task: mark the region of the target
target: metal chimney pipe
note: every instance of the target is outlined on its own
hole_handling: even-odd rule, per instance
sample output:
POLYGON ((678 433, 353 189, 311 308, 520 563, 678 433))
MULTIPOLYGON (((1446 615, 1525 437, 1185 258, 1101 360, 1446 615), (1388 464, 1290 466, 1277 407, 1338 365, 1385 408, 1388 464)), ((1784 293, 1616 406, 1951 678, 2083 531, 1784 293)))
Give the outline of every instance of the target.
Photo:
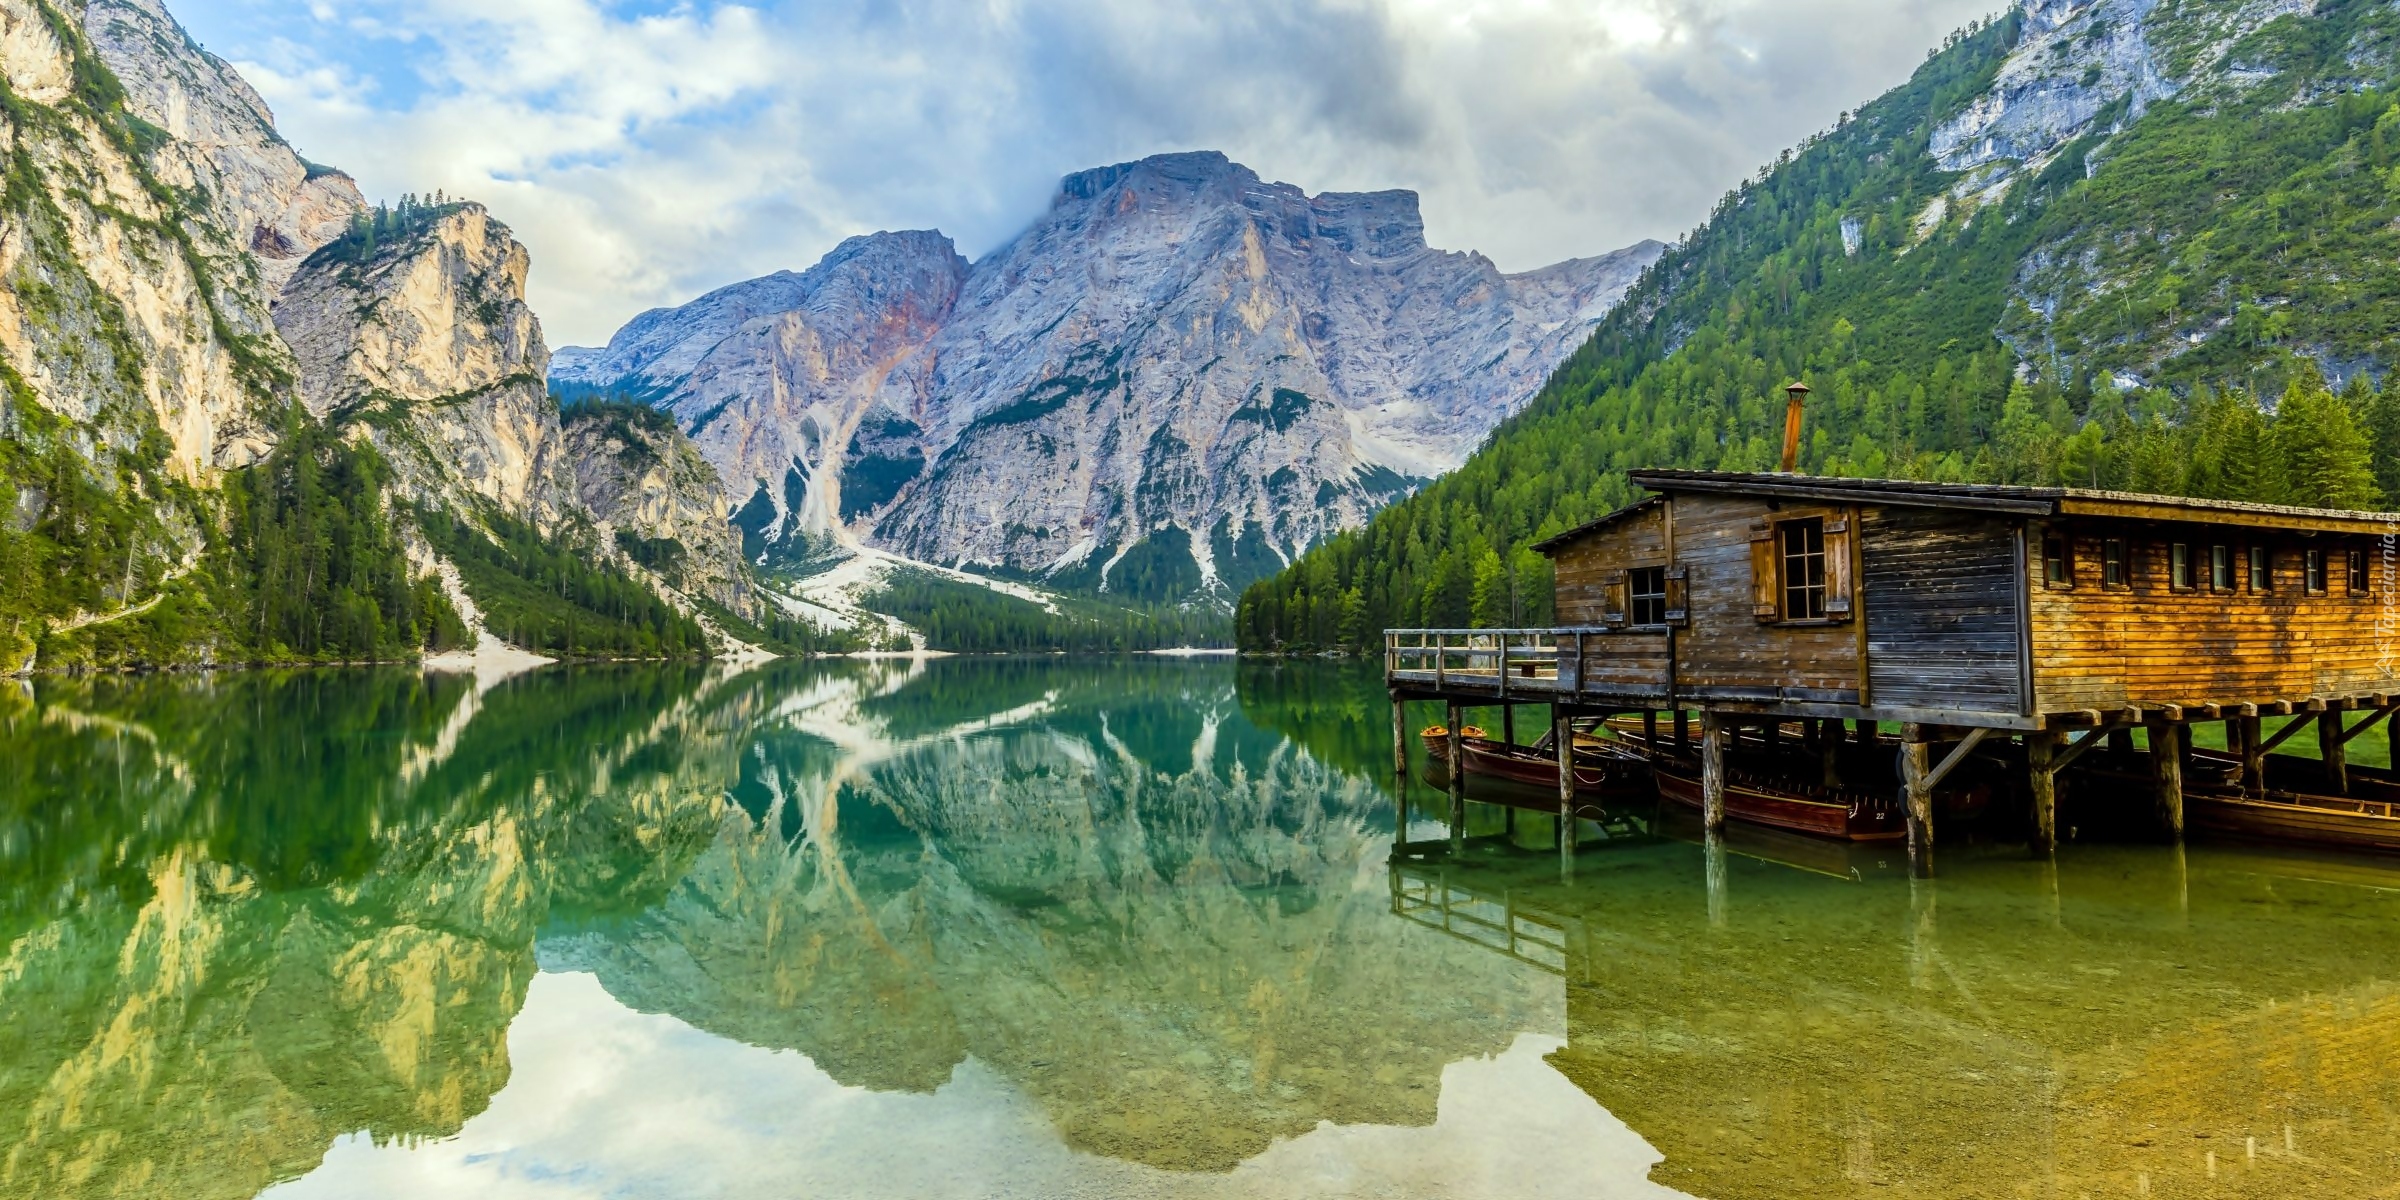
POLYGON ((1781 465, 1781 471, 1788 474, 1796 471, 1800 435, 1805 397, 1812 390, 1802 383, 1796 381, 1787 385, 1785 390, 1789 399, 1786 412, 1781 465))

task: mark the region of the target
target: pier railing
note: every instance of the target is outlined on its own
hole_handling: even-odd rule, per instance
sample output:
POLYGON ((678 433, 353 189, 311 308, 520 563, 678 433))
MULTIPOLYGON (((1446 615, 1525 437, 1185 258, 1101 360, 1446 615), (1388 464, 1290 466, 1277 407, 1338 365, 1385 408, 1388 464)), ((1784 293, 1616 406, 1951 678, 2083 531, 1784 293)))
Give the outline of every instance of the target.
POLYGON ((1412 679, 1445 689, 1455 684, 1493 691, 1499 695, 1554 696, 1562 691, 1574 691, 1591 638, 1614 636, 1610 628, 1566 629, 1386 629, 1382 637, 1382 671, 1388 679, 1412 679))
MULTIPOLYGON (((1638 690, 1665 692, 1670 683, 1661 669, 1653 680, 1650 659, 1663 669, 1666 632, 1590 626, 1578 627, 1451 629, 1394 629, 1385 631, 1385 674, 1393 686, 1419 685, 1443 692, 1462 690, 1504 699, 1522 696, 1530 702, 1586 692, 1597 682, 1594 668, 1607 667, 1621 677, 1630 667, 1638 690)), ((1621 690, 1624 680, 1612 678, 1610 690, 1621 690)))

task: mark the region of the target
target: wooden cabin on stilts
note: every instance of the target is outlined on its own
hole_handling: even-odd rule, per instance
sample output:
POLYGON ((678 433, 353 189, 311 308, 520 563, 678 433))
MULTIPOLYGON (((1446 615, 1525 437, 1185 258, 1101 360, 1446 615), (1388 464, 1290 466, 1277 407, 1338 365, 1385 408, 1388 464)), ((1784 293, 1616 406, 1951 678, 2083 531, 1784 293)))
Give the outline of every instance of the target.
MULTIPOLYGON (((2287 791, 2357 798, 2360 812, 2391 817, 2400 782, 2360 781, 2344 748, 2380 724, 2400 760, 2400 516, 2071 489, 1661 470, 1630 473, 1648 498, 1537 546, 1555 564, 1557 628, 1387 630, 1384 668, 1400 735, 1410 701, 1443 703, 1451 763, 1459 763, 1462 707, 1548 705, 1557 760, 1562 857, 1575 854, 1575 719, 1641 716, 1627 738, 1692 765, 1703 827, 1721 830, 1741 789, 1732 754, 1821 762, 1821 785, 1876 795, 1891 813, 1852 814, 1849 836, 1905 836, 1915 870, 1930 874, 1943 785, 1970 757, 2018 771, 2027 840, 2041 853, 2057 842, 2060 775, 2096 752, 2133 765, 2133 730, 2146 737, 2146 778, 2117 779, 2163 835, 2179 838, 2192 820, 2229 834, 2304 836, 2312 814, 2276 802, 2287 791), (2195 722, 2223 722, 2228 752, 2200 760, 2189 743, 2195 722), (2269 751, 2313 732, 2320 759, 2304 764, 2269 751), (2205 771, 2213 784, 2187 792, 2187 775, 2205 771), (2307 771, 2298 788, 2276 775, 2307 771)), ((1453 843, 1463 827, 1464 770, 1449 778, 1453 843)))

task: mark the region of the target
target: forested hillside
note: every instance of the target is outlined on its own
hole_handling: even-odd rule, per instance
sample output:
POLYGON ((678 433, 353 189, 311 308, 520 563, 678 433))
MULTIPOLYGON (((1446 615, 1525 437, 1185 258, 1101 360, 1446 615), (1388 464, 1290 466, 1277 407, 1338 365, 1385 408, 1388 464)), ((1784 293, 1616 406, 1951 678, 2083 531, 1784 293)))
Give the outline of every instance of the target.
POLYGON ((1548 567, 1528 544, 1635 499, 1623 471, 1636 466, 1772 470, 1779 448, 1784 382, 1800 378, 1812 387, 1800 469, 1819 474, 2068 484, 2357 508, 2400 498, 2400 386, 2388 378, 2400 318, 2400 97, 2394 64, 2400 11, 2374 0, 2325 0, 2312 14, 2274 13, 2241 0, 2167 0, 2153 8, 2103 3, 2046 27, 2019 11, 1956 36, 1910 79, 1730 192, 1702 227, 1669 251, 1521 415, 1501 426, 1464 467, 1244 593, 1236 632, 1252 649, 1367 645, 1384 626, 1533 624, 1550 620, 1548 567), (2092 47, 2122 45, 2118 18, 2142 21, 2140 49, 2181 83, 2169 96, 2118 95, 2074 136, 2031 157, 1947 171, 1933 143, 2002 78, 2045 65, 2089 86, 2115 68, 2092 47))
POLYGON ((550 355, 524 294, 530 255, 481 206, 440 196, 371 207, 344 173, 300 159, 251 87, 147 0, 0 0, 0 428, 0 672, 261 662, 389 661, 478 644, 483 631, 562 657, 700 655, 727 637, 779 648, 814 648, 816 632, 763 605, 752 588, 712 473, 651 468, 648 459, 699 460, 673 428, 636 444, 571 444, 541 380, 550 355))

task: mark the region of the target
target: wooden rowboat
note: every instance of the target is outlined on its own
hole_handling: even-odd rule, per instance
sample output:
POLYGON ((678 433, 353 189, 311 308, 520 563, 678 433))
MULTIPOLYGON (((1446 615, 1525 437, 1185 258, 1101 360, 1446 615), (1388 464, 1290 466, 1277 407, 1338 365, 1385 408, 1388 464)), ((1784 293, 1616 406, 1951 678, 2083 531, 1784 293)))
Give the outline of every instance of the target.
MULTIPOLYGON (((1461 747, 1469 776, 1486 776, 1544 789, 1555 796, 1558 782, 1558 763, 1555 754, 1544 747, 1517 747, 1487 739, 1462 739, 1461 747)), ((1648 797, 1652 787, 1648 762, 1630 753, 1595 752, 1579 745, 1572 764, 1577 795, 1622 800, 1648 797)))
MULTIPOLYGON (((1448 729, 1446 725, 1436 724, 1421 729, 1420 736, 1426 745, 1438 758, 1446 758, 1448 751, 1448 729)), ((1484 729, 1471 725, 1461 726, 1460 733, 1463 739, 1485 739, 1489 736, 1484 729)))
POLYGON ((2400 853, 2400 818, 2392 801, 2270 791, 2264 798, 2250 798, 2228 793, 2187 793, 2185 800, 2186 821, 2193 830, 2255 839, 2400 853))
MULTIPOLYGON (((1898 840, 1907 837, 1906 810, 1897 795, 1888 798, 1846 789, 1802 786, 1759 778, 1729 770, 1725 790, 1725 813, 1728 820, 1744 821, 1818 836, 1857 842, 1898 840)), ((1697 810, 1703 807, 1700 773, 1695 765, 1662 757, 1651 763, 1661 798, 1697 810)))

